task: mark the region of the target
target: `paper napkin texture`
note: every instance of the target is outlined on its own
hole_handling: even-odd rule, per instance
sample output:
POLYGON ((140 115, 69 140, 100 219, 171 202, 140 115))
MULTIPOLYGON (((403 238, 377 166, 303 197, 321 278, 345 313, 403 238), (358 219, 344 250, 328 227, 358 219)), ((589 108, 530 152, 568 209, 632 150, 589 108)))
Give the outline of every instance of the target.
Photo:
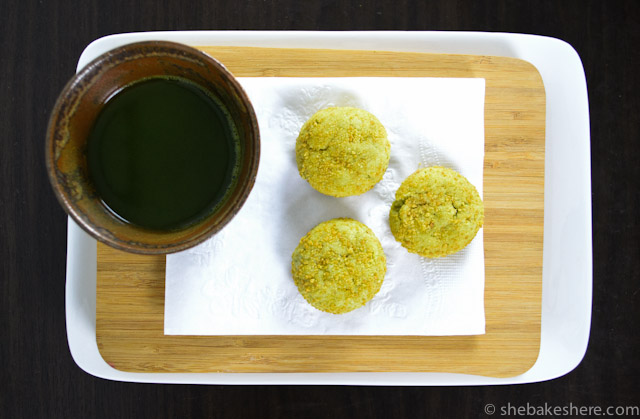
POLYGON ((168 256, 166 260, 165 335, 467 335, 484 333, 484 259, 482 229, 468 247, 456 254, 444 258, 428 259, 407 252, 394 238, 389 228, 388 215, 396 190, 405 178, 419 168, 437 165, 453 168, 466 176, 482 195, 484 146, 484 79, 438 78, 239 78, 256 110, 261 133, 261 159, 255 186, 241 211, 219 234, 195 248, 168 256), (380 292, 364 307, 342 315, 324 313, 310 306, 299 293, 291 277, 291 256, 301 237, 319 223, 336 217, 351 217, 369 226, 380 240, 387 257, 387 273, 380 292), (317 111, 330 106, 350 106, 365 109, 377 116, 387 130, 391 146, 391 160, 383 179, 371 190, 359 196, 336 198, 320 194, 298 175, 295 157, 295 142, 302 124, 317 111))

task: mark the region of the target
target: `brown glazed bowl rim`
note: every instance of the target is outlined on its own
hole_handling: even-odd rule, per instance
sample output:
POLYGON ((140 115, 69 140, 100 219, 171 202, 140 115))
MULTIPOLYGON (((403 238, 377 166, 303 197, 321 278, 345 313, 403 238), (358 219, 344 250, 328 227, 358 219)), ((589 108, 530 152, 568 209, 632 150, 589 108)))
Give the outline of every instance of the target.
MULTIPOLYGON (((257 118, 249 97, 233 74, 219 61, 202 51, 184 44, 167 41, 142 41, 122 45, 101 54, 77 72, 66 84, 59 95, 51 112, 46 133, 45 152, 45 160, 46 170, 55 195, 63 209, 84 231, 97 240, 117 249, 132 253, 145 254, 167 254, 182 251, 202 243, 227 225, 245 203, 255 183, 260 159, 260 138, 257 118), (109 66, 115 56, 153 51, 155 56, 162 56, 161 51, 202 62, 220 74, 246 110, 249 123, 251 150, 244 150, 242 160, 238 163, 248 165, 248 175, 243 182, 238 181, 229 200, 229 205, 216 223, 186 239, 159 245, 151 242, 124 241, 117 238, 102 226, 92 223, 75 204, 58 179, 55 152, 56 129, 64 109, 69 106, 75 92, 88 80, 94 79, 104 66, 109 66)), ((209 216, 195 224, 199 225, 213 217, 209 216)), ((164 233, 156 232, 159 236, 164 233)))

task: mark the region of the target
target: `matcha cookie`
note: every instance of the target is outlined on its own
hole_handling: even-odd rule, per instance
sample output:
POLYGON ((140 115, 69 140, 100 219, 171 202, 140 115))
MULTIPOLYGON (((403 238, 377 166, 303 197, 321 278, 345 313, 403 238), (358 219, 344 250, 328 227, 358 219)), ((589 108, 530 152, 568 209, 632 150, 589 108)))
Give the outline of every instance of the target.
POLYGON ((300 175, 315 189, 324 194, 336 197, 342 197, 362 194, 370 189, 381 180, 388 166, 390 155, 390 146, 385 128, 375 116, 364 110, 348 107, 333 107, 318 111, 303 125, 296 142, 296 161, 300 175))
POLYGON ((455 171, 444 167, 430 167, 418 170, 404 180, 396 193, 396 198, 391 208, 389 218, 391 230, 395 238, 410 252, 431 258, 444 256, 455 253, 467 246, 473 239, 482 225, 484 217, 484 206, 477 190, 466 178, 455 171))
POLYGON ((306 301, 319 310, 336 314, 346 313, 363 306, 380 290, 386 271, 386 259, 381 244, 371 229, 359 222, 349 218, 338 218, 321 223, 308 232, 300 241, 292 256, 292 273, 295 284, 306 301))

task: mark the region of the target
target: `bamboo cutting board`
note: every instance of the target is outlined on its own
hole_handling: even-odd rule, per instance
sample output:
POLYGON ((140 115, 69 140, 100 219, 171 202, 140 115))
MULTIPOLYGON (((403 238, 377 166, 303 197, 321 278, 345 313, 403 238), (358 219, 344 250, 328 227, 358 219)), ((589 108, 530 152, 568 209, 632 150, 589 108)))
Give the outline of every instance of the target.
POLYGON ((486 285, 485 290, 486 334, 478 336, 433 337, 345 336, 163 336, 165 257, 161 256, 142 256, 124 253, 98 243, 96 339, 104 360, 116 369, 133 372, 360 372, 383 371, 410 372, 450 372, 502 377, 520 375, 533 365, 539 353, 542 274, 545 111, 545 91, 540 75, 531 64, 517 59, 497 57, 366 51, 273 49, 238 47, 199 47, 223 63, 236 76, 270 77, 274 76, 337 77, 363 76, 430 77, 482 77, 486 79, 484 189, 485 214, 484 237, 486 285))

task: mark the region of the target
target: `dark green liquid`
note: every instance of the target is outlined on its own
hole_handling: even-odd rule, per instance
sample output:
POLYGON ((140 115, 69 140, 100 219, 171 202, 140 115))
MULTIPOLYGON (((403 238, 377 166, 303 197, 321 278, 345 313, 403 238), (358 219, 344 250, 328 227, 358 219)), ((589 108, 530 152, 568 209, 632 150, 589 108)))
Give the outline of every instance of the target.
POLYGON ((217 102, 196 85, 180 79, 152 78, 126 87, 111 98, 100 113, 93 127, 88 141, 87 160, 90 177, 103 202, 110 210, 129 223, 156 230, 169 230, 184 227, 208 215, 223 198, 234 180, 237 155, 235 130, 231 128, 228 115, 217 102))

